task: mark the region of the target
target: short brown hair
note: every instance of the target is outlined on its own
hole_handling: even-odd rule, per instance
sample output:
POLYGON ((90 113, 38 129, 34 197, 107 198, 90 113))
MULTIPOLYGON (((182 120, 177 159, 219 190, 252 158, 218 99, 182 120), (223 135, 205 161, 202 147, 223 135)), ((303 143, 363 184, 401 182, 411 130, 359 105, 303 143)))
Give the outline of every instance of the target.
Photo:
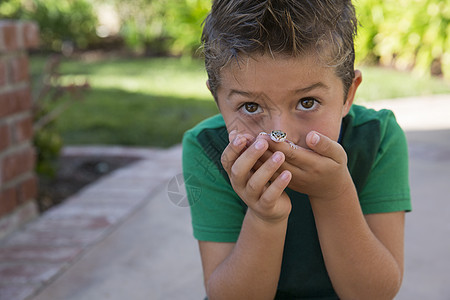
POLYGON ((250 55, 254 53, 266 53, 299 56, 313 49, 328 66, 335 67, 336 75, 343 81, 345 97, 355 75, 354 70, 354 44, 353 40, 357 30, 357 22, 353 5, 350 0, 346 1, 324 0, 214 0, 210 14, 205 18, 202 39, 206 69, 212 94, 217 100, 217 89, 220 84, 220 70, 232 60, 239 60, 239 54, 250 55))

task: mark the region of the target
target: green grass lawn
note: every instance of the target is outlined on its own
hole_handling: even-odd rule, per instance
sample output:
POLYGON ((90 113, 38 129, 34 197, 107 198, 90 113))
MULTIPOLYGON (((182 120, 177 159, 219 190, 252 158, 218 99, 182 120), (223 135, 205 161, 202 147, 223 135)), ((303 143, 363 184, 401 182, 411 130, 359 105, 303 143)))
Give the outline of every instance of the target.
MULTIPOLYGON (((82 145, 93 144, 168 147, 181 142, 183 133, 200 121, 219 112, 205 85, 206 77, 202 61, 187 59, 165 58, 130 58, 128 59, 111 59, 94 62, 75 60, 64 60, 60 68, 64 83, 74 83, 88 81, 91 87, 83 101, 75 103, 58 118, 56 125, 66 145, 82 145)), ((362 67, 363 81, 357 95, 358 103, 382 99, 450 92, 450 83, 434 78, 417 78, 408 73, 397 72, 392 70, 370 67, 362 67)), ((42 70, 45 60, 43 56, 32 56, 31 61, 31 73, 34 80, 42 70)))
POLYGON ((439 78, 425 77, 418 76, 413 72, 400 72, 392 69, 377 67, 363 67, 365 66, 359 68, 362 73, 363 80, 357 92, 356 99, 358 103, 387 99, 391 99, 414 96, 423 96, 435 94, 446 94, 450 93, 450 81, 445 81, 439 78))
MULTIPOLYGON (((63 138, 64 144, 69 145, 80 145, 93 144, 167 147, 180 143, 182 136, 185 131, 204 119, 218 113, 215 103, 210 96, 205 84, 206 74, 202 68, 202 64, 198 61, 165 58, 163 59, 121 59, 98 62, 65 61, 61 64, 60 71, 63 75, 62 80, 66 83, 80 83, 87 80, 91 86, 83 101, 75 103, 57 119, 56 126, 63 138)), ((33 57, 31 71, 34 77, 42 70, 45 61, 44 57, 33 57)))

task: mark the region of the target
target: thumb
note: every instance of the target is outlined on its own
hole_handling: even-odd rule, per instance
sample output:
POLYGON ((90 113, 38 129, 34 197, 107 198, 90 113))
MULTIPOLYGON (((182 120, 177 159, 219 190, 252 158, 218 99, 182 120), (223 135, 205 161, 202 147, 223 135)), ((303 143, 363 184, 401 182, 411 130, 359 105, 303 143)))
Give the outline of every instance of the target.
POLYGON ((315 131, 312 131, 307 134, 306 141, 308 147, 315 152, 321 155, 329 158, 335 161, 340 164, 347 164, 347 156, 344 150, 340 144, 332 140, 328 137, 315 131))

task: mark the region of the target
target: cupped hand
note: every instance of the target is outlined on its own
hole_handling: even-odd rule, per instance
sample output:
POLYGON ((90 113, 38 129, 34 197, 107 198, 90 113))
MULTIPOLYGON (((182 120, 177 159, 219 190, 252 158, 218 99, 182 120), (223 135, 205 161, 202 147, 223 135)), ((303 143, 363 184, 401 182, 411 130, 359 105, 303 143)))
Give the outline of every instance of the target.
POLYGON ((230 142, 223 152, 221 160, 223 166, 229 177, 233 188, 236 192, 247 205, 250 210, 259 218, 265 221, 272 222, 277 222, 286 219, 289 215, 291 208, 291 202, 284 190, 288 185, 292 177, 291 172, 287 170, 283 171, 277 172, 285 160, 285 155, 279 151, 275 151, 268 155, 268 141, 261 137, 256 138, 247 134, 238 134, 233 130, 229 136, 230 142), (260 163, 256 170, 255 165, 259 161, 263 155, 266 155, 266 159, 260 163))
POLYGON ((306 136, 306 144, 309 149, 301 147, 292 147, 289 143, 283 142, 279 143, 271 141, 269 136, 263 136, 270 146, 255 165, 256 170, 276 152, 281 152, 285 154, 285 161, 274 175, 274 178, 283 171, 289 171, 292 175, 292 180, 290 181, 289 188, 302 193, 307 194, 310 198, 321 199, 332 199, 339 196, 349 188, 354 187, 350 174, 347 167, 347 156, 345 151, 340 144, 332 140, 326 136, 317 132, 313 131, 306 136))

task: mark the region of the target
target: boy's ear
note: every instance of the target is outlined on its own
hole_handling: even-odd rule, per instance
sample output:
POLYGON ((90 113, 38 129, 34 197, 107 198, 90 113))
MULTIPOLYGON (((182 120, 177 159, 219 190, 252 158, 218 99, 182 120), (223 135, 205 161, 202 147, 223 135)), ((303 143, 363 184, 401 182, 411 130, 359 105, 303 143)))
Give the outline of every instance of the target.
POLYGON ((357 70, 355 70, 355 76, 347 94, 347 98, 345 104, 344 103, 343 113, 342 117, 345 117, 348 113, 353 103, 357 89, 358 88, 362 81, 362 75, 361 71, 357 70))
POLYGON ((209 84, 209 80, 210 79, 206 80, 206 85, 209 91, 211 92, 210 83, 209 84))

